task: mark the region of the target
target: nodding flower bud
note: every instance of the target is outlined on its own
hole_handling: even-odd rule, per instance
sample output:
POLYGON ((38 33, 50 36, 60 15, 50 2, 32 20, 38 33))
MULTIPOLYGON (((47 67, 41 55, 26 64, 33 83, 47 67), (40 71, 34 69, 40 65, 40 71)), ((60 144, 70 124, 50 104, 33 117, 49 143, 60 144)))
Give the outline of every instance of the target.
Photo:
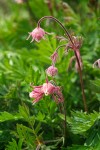
POLYGON ((35 41, 34 40, 38 42, 43 38, 44 38, 44 36, 46 33, 42 28, 38 27, 36 28, 31 32, 30 32, 28 37, 27 40, 31 37, 32 37, 32 41, 31 42, 35 41))
POLYGON ((54 76, 58 73, 58 69, 52 65, 51 67, 50 65, 50 67, 46 69, 46 72, 48 76, 54 76))

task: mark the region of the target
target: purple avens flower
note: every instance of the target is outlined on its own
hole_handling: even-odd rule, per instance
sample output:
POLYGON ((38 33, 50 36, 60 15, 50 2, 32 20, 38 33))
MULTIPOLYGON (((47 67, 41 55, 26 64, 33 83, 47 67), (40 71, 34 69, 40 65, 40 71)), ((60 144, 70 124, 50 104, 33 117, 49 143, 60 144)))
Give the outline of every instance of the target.
POLYGON ((95 61, 93 65, 93 68, 98 67, 96 68, 100 68, 100 59, 99 59, 95 61))
POLYGON ((52 96, 56 103, 62 103, 64 100, 63 95, 59 86, 56 86, 49 82, 48 83, 44 83, 42 89, 45 95, 47 96, 48 95, 52 95, 52 96))
POLYGON ((45 37, 43 36, 47 33, 44 31, 45 30, 39 27, 37 27, 31 32, 29 32, 29 36, 28 36, 27 40, 31 37, 32 37, 32 41, 31 42, 35 41, 34 40, 38 42, 43 38, 45 37))
POLYGON ((56 87, 52 84, 49 82, 45 83, 44 83, 42 87, 43 92, 46 96, 49 95, 53 94, 55 90, 56 87))
POLYGON ((47 81, 47 82, 42 85, 38 86, 33 86, 33 88, 34 88, 32 92, 29 93, 29 97, 32 98, 34 98, 33 104, 37 103, 38 101, 42 99, 44 95, 46 96, 50 95, 53 96, 54 100, 58 103, 63 102, 63 96, 59 86, 56 86, 51 83, 47 81))
POLYGON ((55 76, 57 74, 58 70, 57 68, 52 65, 51 67, 50 65, 50 67, 46 69, 46 74, 49 76, 55 76))

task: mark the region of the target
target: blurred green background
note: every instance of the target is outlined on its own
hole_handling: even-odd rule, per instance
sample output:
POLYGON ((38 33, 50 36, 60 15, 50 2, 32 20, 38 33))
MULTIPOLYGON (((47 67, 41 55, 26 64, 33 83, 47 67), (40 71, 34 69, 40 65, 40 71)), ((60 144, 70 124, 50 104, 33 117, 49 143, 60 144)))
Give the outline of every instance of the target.
MULTIPOLYGON (((0 150, 20 150, 22 149, 35 150, 37 146, 34 136, 30 135, 33 133, 26 133, 32 126, 30 128, 30 122, 27 118, 32 118, 32 121, 35 122, 34 129, 39 123, 43 124, 41 126, 42 132, 43 130, 42 138, 46 140, 56 139, 56 134, 57 136, 61 135, 61 125, 59 125, 62 118, 61 116, 57 115, 58 110, 56 104, 49 99, 51 98, 45 98, 42 100, 35 106, 32 105, 32 101, 29 97, 29 92, 33 90, 30 86, 30 83, 34 83, 34 85, 42 85, 45 81, 45 69, 51 65, 50 57, 58 45, 63 43, 58 41, 54 36, 63 36, 64 34, 63 30, 53 21, 47 19, 41 23, 41 27, 45 29, 46 32, 51 32, 55 33, 49 36, 46 35, 46 40, 42 40, 38 43, 34 42, 30 43, 31 39, 27 41, 28 33, 32 31, 36 26, 39 19, 44 16, 53 16, 60 20, 66 28, 70 33, 74 33, 75 36, 82 36, 83 42, 80 52, 82 57, 83 63, 83 77, 85 92, 89 113, 88 115, 82 113, 83 107, 82 99, 79 76, 75 69, 73 64, 71 69, 68 72, 68 67, 71 56, 73 56, 73 52, 69 51, 68 55, 64 56, 63 47, 59 53, 60 57, 56 65, 58 69, 58 75, 56 79, 58 85, 62 86, 62 89, 66 103, 66 108, 67 114, 69 118, 67 123, 68 123, 69 132, 68 143, 69 148, 60 148, 63 150, 67 149, 92 150, 100 150, 100 143, 98 147, 98 143, 100 142, 100 107, 100 68, 93 68, 93 63, 98 59, 100 59, 100 0, 30 0, 22 1, 12 0, 0 0, 0 150), (19 128, 24 134, 23 135, 18 132, 19 128), (49 113, 47 108, 46 99, 49 107, 49 113), (29 129, 25 130, 22 126, 24 126, 29 129), (75 114, 78 119, 75 119, 75 114), (10 140, 13 143, 9 144, 10 140), (28 109, 30 112, 26 113, 28 109), (72 114, 71 111, 75 111, 72 114), (74 118, 71 120, 71 116, 74 118), (71 146, 74 144, 76 146, 71 146), (77 121, 81 120, 81 122, 77 121), (17 129, 17 133, 15 133, 17 129)), ((59 149, 57 146, 61 147, 61 143, 55 144, 56 145, 50 143, 40 148, 45 150, 54 149, 59 149)))

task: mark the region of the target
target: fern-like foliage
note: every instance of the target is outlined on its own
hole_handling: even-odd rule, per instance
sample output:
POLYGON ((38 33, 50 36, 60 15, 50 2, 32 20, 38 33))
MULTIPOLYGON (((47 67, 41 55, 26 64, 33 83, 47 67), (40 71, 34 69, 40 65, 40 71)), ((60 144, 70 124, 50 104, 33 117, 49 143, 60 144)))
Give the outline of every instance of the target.
MULTIPOLYGON (((76 111, 72 111, 71 113, 71 117, 67 117, 67 122, 71 130, 74 134, 80 134, 80 135, 85 133, 87 131, 94 125, 95 121, 96 121, 100 119, 100 113, 95 111, 92 113, 88 114, 84 112, 76 111)), ((58 115, 63 119, 64 119, 64 116, 61 114, 58 115)))

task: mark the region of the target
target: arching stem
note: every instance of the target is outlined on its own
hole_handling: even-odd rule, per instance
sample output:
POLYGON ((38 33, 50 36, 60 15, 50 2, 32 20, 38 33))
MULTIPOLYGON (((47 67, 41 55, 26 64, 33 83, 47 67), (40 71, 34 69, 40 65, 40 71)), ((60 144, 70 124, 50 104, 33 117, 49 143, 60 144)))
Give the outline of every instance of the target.
POLYGON ((63 29, 65 32, 67 36, 71 42, 73 44, 74 44, 70 35, 66 29, 63 25, 59 20, 52 16, 45 16, 43 17, 38 21, 37 26, 40 27, 40 25, 41 21, 42 21, 46 19, 51 19, 58 23, 63 29))

